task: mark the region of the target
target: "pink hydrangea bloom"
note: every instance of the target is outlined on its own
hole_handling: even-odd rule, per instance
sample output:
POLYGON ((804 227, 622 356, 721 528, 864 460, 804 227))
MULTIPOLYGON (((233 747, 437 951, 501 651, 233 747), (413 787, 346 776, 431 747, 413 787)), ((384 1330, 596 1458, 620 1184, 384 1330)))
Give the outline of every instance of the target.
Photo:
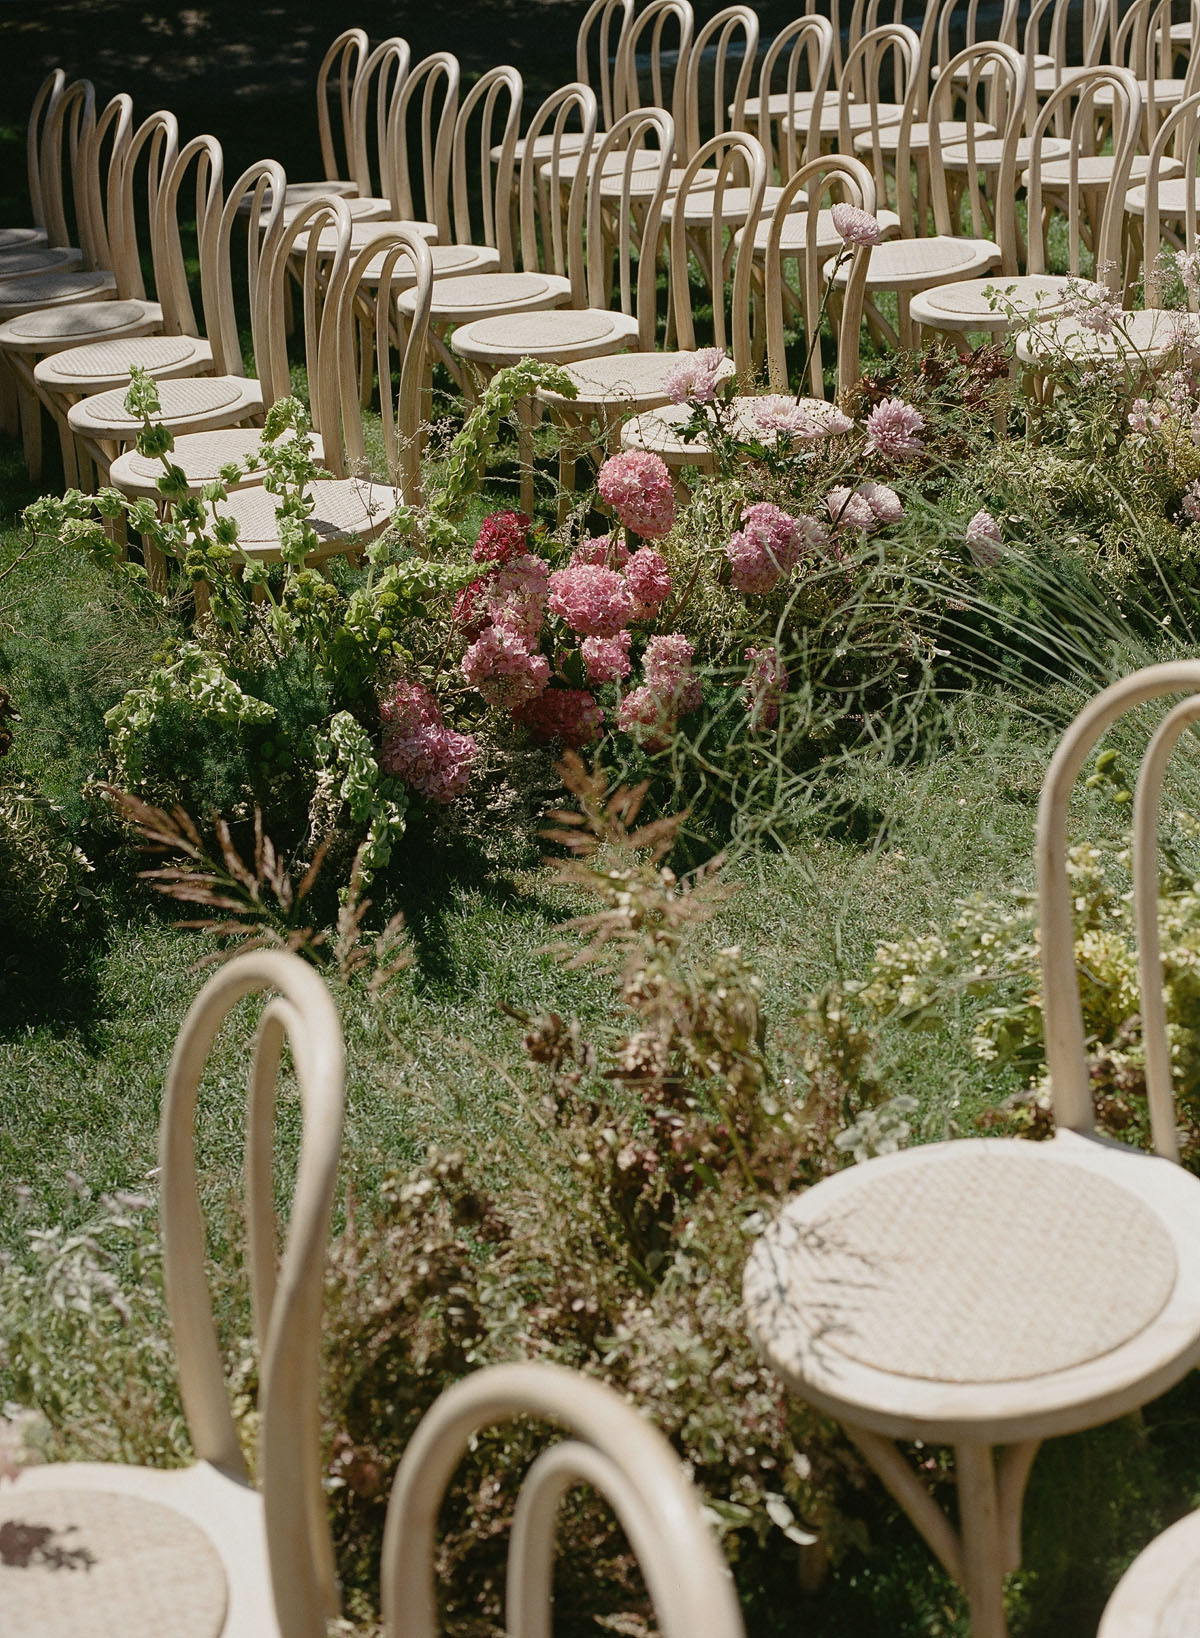
POLYGON ((550 576, 548 565, 542 559, 527 553, 510 558, 484 585, 483 594, 488 616, 494 624, 504 626, 521 636, 531 645, 538 637, 545 614, 550 576))
POLYGON ((474 738, 446 728, 433 695, 420 683, 400 682, 380 705, 380 716, 387 726, 380 752, 380 766, 431 800, 447 803, 465 791, 478 750, 474 738))
POLYGON ((599 566, 583 564, 554 572, 549 581, 549 612, 562 618, 573 631, 582 636, 613 636, 627 625, 635 612, 635 600, 623 577, 614 570, 599 566))
POLYGON ((675 633, 650 637, 643 659, 643 669, 646 685, 662 698, 671 703, 677 714, 682 715, 697 707, 701 700, 701 685, 693 670, 693 645, 683 634, 675 633))
POLYGON ((668 564, 663 556, 651 547, 643 546, 630 557, 625 568, 626 583, 637 602, 636 618, 646 618, 654 614, 670 594, 672 585, 668 564))
POLYGON ((976 566, 982 569, 992 568, 1001 558, 1002 534, 999 524, 987 510, 981 508, 968 522, 965 533, 965 542, 972 559, 976 566))
POLYGON ((610 637, 591 636, 584 639, 581 645, 581 652, 589 681, 597 684, 622 680, 629 675, 631 668, 629 653, 631 634, 628 630, 623 630, 610 637))
POLYGON ((540 694, 546 688, 550 674, 549 662, 544 656, 533 651, 523 635, 506 625, 492 625, 485 628, 466 652, 461 663, 462 674, 490 705, 511 709, 540 694))
POLYGON ((1181 504, 1185 516, 1192 522, 1200 522, 1200 480, 1195 480, 1188 485, 1183 494, 1181 504))
POLYGON ((489 515, 483 521, 473 553, 475 561, 501 564, 527 549, 526 535, 532 521, 526 514, 505 511, 489 515))
POLYGON ((878 524, 887 525, 899 521, 904 515, 903 503, 894 489, 887 485, 869 481, 858 486, 858 494, 866 500, 878 524))
POLYGON ((600 469, 597 482, 600 495, 625 527, 644 538, 651 539, 666 535, 674 524, 675 502, 669 470, 659 456, 645 451, 630 450, 609 457, 600 469))
POLYGON ((884 230, 877 218, 860 208, 845 202, 839 202, 832 206, 831 214, 834 227, 848 247, 873 246, 881 241, 884 230))
POLYGON ((775 645, 771 645, 761 649, 747 648, 745 658, 750 669, 742 687, 751 728, 757 730, 764 730, 773 726, 778 719, 781 700, 790 679, 775 645))
POLYGON ((534 738, 542 742, 558 740, 570 748, 579 748, 597 738, 603 729, 604 713, 589 691, 552 686, 513 712, 514 720, 528 728, 534 738))
POLYGON ((483 596, 486 581, 482 577, 462 589, 457 595, 453 606, 452 617, 454 623, 462 628, 469 637, 475 637, 487 622, 486 603, 483 596))
POLYGON ((779 580, 791 574, 807 546, 824 543, 824 531, 814 518, 794 518, 769 502, 760 502, 745 508, 741 520, 744 528, 734 534, 724 551, 731 566, 731 582, 736 590, 748 595, 764 595, 772 590, 779 580))
POLYGON ((919 435, 925 426, 925 419, 919 411, 898 398, 890 398, 882 401, 873 407, 865 420, 869 439, 867 449, 875 451, 891 460, 905 460, 923 453, 924 443, 919 435))
POLYGON ((710 347, 685 355, 666 372, 662 383, 671 403, 681 405, 688 402, 707 403, 715 399, 717 388, 726 372, 727 355, 722 348, 710 347))
POLYGON ((669 743, 675 727, 675 714, 669 701, 649 686, 643 686, 632 691, 623 698, 618 708, 617 717, 618 726, 647 749, 652 751, 662 749, 669 743))
POLYGON ((585 565, 606 567, 611 569, 622 570, 629 561, 630 553, 624 542, 615 536, 601 535, 589 538, 579 543, 572 552, 569 562, 571 566, 585 565))

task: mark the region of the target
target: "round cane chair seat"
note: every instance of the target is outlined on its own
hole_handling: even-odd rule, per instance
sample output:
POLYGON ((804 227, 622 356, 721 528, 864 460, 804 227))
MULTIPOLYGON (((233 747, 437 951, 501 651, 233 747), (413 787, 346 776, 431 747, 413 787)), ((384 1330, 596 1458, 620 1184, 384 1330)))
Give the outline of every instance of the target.
MULTIPOLYGON (((558 151, 563 155, 577 155, 583 152, 585 145, 584 133, 580 132, 564 132, 557 140, 558 151)), ((556 140, 552 134, 540 136, 534 139, 532 156, 534 160, 542 158, 549 160, 555 151, 556 140)), ((519 164, 529 150, 528 140, 520 137, 514 146, 514 159, 519 164)), ((489 158, 494 163, 498 163, 503 155, 503 144, 496 144, 490 149, 489 158)), ((603 139, 602 134, 596 133, 592 146, 598 145, 603 139)))
MULTIPOLYGON (((199 492, 207 484, 221 479, 221 468, 233 462, 241 463, 259 452, 262 430, 255 427, 233 427, 179 435, 168 459, 183 472, 189 492, 199 492)), ((112 463, 108 477, 110 483, 132 498, 160 498, 157 482, 163 471, 162 462, 130 448, 112 463)), ((324 445, 320 434, 313 432, 311 436, 313 460, 320 466, 324 460, 324 445)), ((259 469, 245 474, 235 487, 250 486, 262 483, 264 472, 259 469)))
MULTIPOLYGON (((690 352, 626 352, 602 356, 566 365, 565 371, 577 388, 576 398, 572 399, 551 391, 539 391, 538 397, 547 403, 575 411, 609 408, 648 409, 669 403, 669 396, 664 383, 670 371, 694 355, 690 352)), ((716 371, 718 380, 726 380, 736 372, 733 360, 727 357, 716 371)))
POLYGON ((48 237, 46 230, 33 227, 9 227, 0 229, 0 252, 29 249, 46 245, 48 237))
POLYGON ((142 336, 162 327, 163 319, 161 305, 133 299, 92 302, 27 311, 0 324, 0 349, 47 354, 110 338, 142 336))
MULTIPOLYGON (((433 324, 467 325, 477 320, 524 312, 542 312, 561 306, 571 298, 570 280, 556 275, 537 273, 483 273, 474 275, 448 276, 435 282, 430 313, 433 324)), ((410 292, 404 291, 398 297, 397 306, 401 312, 412 313, 416 301, 410 292)))
MULTIPOLYGON (((434 223, 421 221, 401 222, 393 217, 354 222, 351 231, 351 251, 356 252, 375 241, 386 236, 401 225, 412 229, 429 242, 437 241, 438 229, 434 223)), ((337 229, 325 226, 320 232, 317 251, 333 256, 337 247, 337 229)), ((292 248, 293 257, 299 261, 307 252, 310 233, 304 230, 297 235, 292 248)))
MULTIPOLYGON (((384 531, 397 507, 404 504, 405 496, 401 489, 367 479, 334 479, 314 484, 308 492, 315 505, 307 520, 321 541, 317 556, 357 551, 360 546, 384 531)), ((276 514, 277 498, 258 485, 237 490, 211 508, 215 517, 228 517, 238 522, 238 547, 250 556, 266 561, 280 561, 280 539, 276 514)))
POLYGON ((83 255, 79 249, 66 246, 54 247, 33 246, 25 248, 0 249, 0 279, 29 276, 37 277, 49 273, 79 269, 82 265, 83 255))
MULTIPOLYGON (((787 212, 783 220, 779 246, 781 256, 805 256, 808 250, 808 213, 803 209, 787 212)), ((822 208, 818 213, 816 232, 816 251, 818 255, 832 255, 841 248, 843 241, 833 223, 832 210, 822 208)), ((766 218, 758 223, 755 230, 754 255, 761 259, 766 253, 772 222, 766 218)), ((900 221, 895 212, 880 210, 874 214, 886 233, 899 231, 900 221)), ((739 230, 737 237, 739 241, 743 230, 739 230)))
MULTIPOLYGON (((1077 160, 1077 173, 1080 186, 1086 188, 1107 188, 1111 182, 1115 160, 1112 155, 1083 155, 1077 160)), ((1043 163, 1041 167, 1042 186, 1046 190, 1065 190, 1070 182, 1072 167, 1070 160, 1065 158, 1043 163)), ((1150 158, 1145 154, 1133 156, 1129 175, 1132 181, 1146 178, 1150 158)), ((1160 162, 1159 171, 1160 178, 1176 177, 1182 173, 1182 165, 1179 161, 1165 159, 1160 162)), ((1022 179, 1022 186, 1027 186, 1028 178, 1027 173, 1022 179)))
MULTIPOLYGON (((914 292, 942 281, 972 278, 1001 260, 999 246, 987 241, 938 235, 922 238, 889 240, 874 246, 870 252, 866 280, 866 290, 885 289, 914 292)), ((826 277, 833 276, 835 286, 844 286, 848 281, 851 268, 845 263, 834 276, 831 262, 826 269, 826 277)))
MULTIPOLYGON (((630 159, 623 151, 611 151, 604 159, 601 174, 605 177, 621 177, 628 165, 632 175, 645 170, 657 174, 661 161, 661 154, 640 147, 630 159)), ((563 154, 556 168, 560 184, 571 183, 581 167, 594 171, 596 161, 591 152, 586 156, 580 148, 563 154)), ((540 178, 549 184, 553 179, 555 167, 548 161, 539 171, 540 178)))
MULTIPOLYGON (((388 198, 335 195, 344 199, 352 221, 370 221, 394 219, 392 203, 388 198)), ((289 186, 285 199, 283 215, 285 222, 293 220, 314 198, 335 197, 326 190, 316 192, 296 200, 291 199, 291 187, 289 186)))
MULTIPOLYGON (((711 470, 716 460, 713 452, 705 436, 690 439, 684 435, 694 412, 691 405, 666 404, 641 413, 627 421, 621 429, 621 444, 624 449, 645 450, 658 455, 668 467, 695 466, 702 471, 711 470)), ((759 400, 757 394, 734 397, 729 403, 727 414, 731 425, 761 441, 769 441, 754 419, 754 407, 759 400)), ((801 398, 797 405, 818 422, 832 407, 824 400, 801 398)))
POLYGON ((1009 1442, 1078 1430, 1122 1413, 1178 1380, 1200 1355, 1200 1279, 1188 1249, 1200 1227, 1200 1182, 1164 1159, 1062 1132, 1050 1143, 985 1138, 931 1145, 849 1167, 790 1202, 756 1244, 744 1275, 747 1321, 764 1360, 796 1391, 837 1418, 892 1437, 1009 1442))
MULTIPOLYGON (((855 152, 870 154, 876 142, 883 153, 894 154, 899 150, 901 126, 896 124, 884 127, 876 132, 866 131, 856 137, 854 143, 855 152)), ((915 153, 927 151, 930 146, 930 128, 928 122, 914 122, 910 128, 910 150, 915 153)), ((958 139, 965 139, 968 129, 965 121, 945 121, 940 124, 939 131, 943 142, 948 143, 958 139)), ((975 127, 976 136, 986 141, 995 137, 995 129, 978 122, 975 127)))
MULTIPOLYGON (((1177 175, 1159 181, 1157 195, 1159 217, 1180 218, 1185 216, 1188 206, 1189 190, 1194 203, 1200 208, 1200 180, 1194 178, 1190 183, 1185 176, 1177 175)), ((1145 216, 1147 188, 1144 183, 1127 190, 1125 198, 1125 211, 1132 215, 1145 216)))
MULTIPOLYGON (((750 188, 733 186, 725 188, 721 200, 722 222, 727 226, 741 227, 745 225, 750 211, 751 193, 750 188)), ((684 220, 701 228, 711 223, 713 213, 712 190, 701 182, 699 193, 689 192, 684 211, 684 220)), ((761 210, 767 217, 777 204, 784 191, 782 187, 771 185, 764 189, 761 210)), ((677 208, 677 200, 669 199, 664 203, 663 216, 668 223, 674 218, 677 208)))
POLYGON ((1134 368, 1141 368, 1152 358, 1164 355, 1183 341, 1195 344, 1200 338, 1200 316, 1163 309, 1123 312, 1120 321, 1128 335, 1117 330, 1104 334, 1091 329, 1075 317, 1048 318, 1018 336, 1015 347, 1017 361, 1036 369, 1052 367, 1055 356, 1065 353, 1076 359, 1092 358, 1098 361, 1127 360, 1134 368))
POLYGON ((1193 1638, 1200 1629, 1200 1513, 1192 1513, 1170 1527, 1146 1547, 1121 1578, 1104 1612, 1096 1638, 1193 1638))
POLYGON ((952 283, 921 292, 913 297, 910 310, 913 321, 928 327, 956 331, 1005 331, 1015 322, 1052 313, 1062 305, 1073 281, 1065 277, 1045 274, 1014 276, 996 274, 991 277, 952 283))
MULTIPOLYGON (((898 125, 903 117, 902 105, 880 102, 874 105, 853 103, 847 107, 847 124, 852 134, 872 129, 898 125)), ((823 107, 819 123, 820 135, 835 138, 840 132, 841 120, 837 99, 833 98, 823 107)), ((798 114, 784 120, 784 127, 800 138, 807 136, 808 121, 798 114)))
POLYGON ((34 276, 0 279, 0 321, 35 309, 85 302, 112 300, 116 291, 115 274, 104 270, 89 271, 63 271, 34 276))
MULTIPOLYGON (((632 202, 651 198, 658 190, 658 155, 650 154, 655 163, 652 167, 638 167, 630 175, 627 188, 622 174, 606 174, 601 177, 599 188, 601 198, 618 202, 626 191, 632 202)), ((701 196, 716 185, 718 172, 702 168, 694 173, 690 189, 701 196)), ((669 171, 665 192, 669 195, 676 192, 684 177, 686 167, 675 167, 669 171)), ((738 193, 748 197, 748 190, 726 189, 726 197, 732 200, 738 193)), ((663 212, 670 208, 669 197, 663 212)))
POLYGON ((622 313, 600 309, 569 309, 561 307, 539 313, 511 313, 462 325, 451 334, 450 348, 460 356, 489 368, 499 368, 527 357, 546 362, 566 364, 606 353, 622 352, 636 340, 638 328, 636 319, 622 313))
POLYGON ((46 389, 83 395, 117 387, 129 381, 133 367, 139 367, 156 379, 203 373, 212 367, 212 349, 208 341, 189 336, 146 336, 124 340, 111 340, 65 349, 42 359, 34 369, 35 382, 46 389))
MULTIPOLYGON (((768 118, 772 120, 781 119, 789 115, 798 118, 804 115, 811 115, 815 94, 810 91, 798 91, 790 97, 787 92, 771 93, 767 101, 768 118)), ((751 124, 757 124, 761 118, 762 100, 760 96, 747 97, 743 105, 744 118, 751 124)), ((734 111, 732 103, 727 112, 732 116, 734 111)))
MULTIPOLYGON (((435 245, 430 246, 434 280, 493 274, 500 271, 500 253, 491 247, 482 245, 435 245)), ((393 271, 392 277, 394 288, 402 290, 415 282, 415 270, 405 273, 406 258, 402 258, 393 271)), ((362 279, 365 284, 377 283, 382 274, 385 257, 382 252, 363 272, 362 279)))
MULTIPOLYGON (((171 429, 197 430, 206 426, 229 426, 263 413, 262 385, 251 377, 209 376, 160 381, 158 388, 161 407, 154 420, 171 429)), ((79 399, 68 411, 68 425, 77 435, 111 443, 133 443, 143 421, 124 407, 128 389, 120 387, 79 399)))

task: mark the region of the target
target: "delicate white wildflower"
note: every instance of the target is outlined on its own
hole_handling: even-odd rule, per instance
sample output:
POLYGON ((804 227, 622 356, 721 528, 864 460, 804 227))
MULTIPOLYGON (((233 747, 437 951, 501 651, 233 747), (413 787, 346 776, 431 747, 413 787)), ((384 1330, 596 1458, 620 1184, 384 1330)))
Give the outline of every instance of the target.
POLYGON ((999 524, 987 510, 981 508, 968 522, 965 533, 965 541, 973 562, 979 569, 988 569, 995 566, 1001 557, 1002 534, 999 524))
POLYGON ((1200 299, 1200 250, 1176 252, 1176 268, 1185 292, 1190 299, 1200 299))
POLYGON ((908 1117, 916 1113, 918 1106, 916 1098, 908 1095, 900 1095, 876 1107, 864 1111, 851 1126, 838 1133, 834 1140, 835 1149, 852 1154, 855 1162, 862 1162, 875 1156, 893 1153, 904 1146, 911 1134, 911 1124, 908 1117))
POLYGON ((1160 429, 1164 420, 1163 406, 1157 400, 1153 404, 1145 398, 1138 398, 1133 403, 1127 415, 1127 422, 1132 432, 1144 436, 1149 436, 1160 429))
POLYGON ((1066 313, 1075 319, 1081 328, 1098 335, 1111 335, 1123 313, 1119 299, 1104 285, 1095 281, 1070 279, 1065 288, 1063 305, 1066 313))
POLYGON ((16 1479, 22 1469, 42 1461, 41 1447, 49 1431, 44 1417, 38 1412, 6 1402, 0 1417, 0 1481, 16 1479))

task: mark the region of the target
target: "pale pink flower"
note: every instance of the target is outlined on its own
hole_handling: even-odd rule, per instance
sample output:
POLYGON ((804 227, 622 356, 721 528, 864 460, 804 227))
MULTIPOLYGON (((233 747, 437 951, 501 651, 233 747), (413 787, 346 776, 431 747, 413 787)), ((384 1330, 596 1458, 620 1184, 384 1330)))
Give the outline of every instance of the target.
POLYGON ((380 752, 380 766, 429 799, 445 803, 464 793, 478 752, 474 738, 446 728, 439 709, 430 691, 420 684, 401 681, 381 704, 380 715, 387 726, 380 752))
POLYGON ((1074 317, 1081 328, 1098 335, 1106 336, 1111 334, 1122 317, 1122 310, 1119 299, 1102 283, 1077 279, 1068 280, 1064 292, 1063 309, 1069 316, 1074 317))
POLYGON ((535 699, 524 704, 513 712, 514 720, 527 727, 536 739, 543 742, 558 740, 572 748, 579 748, 597 738, 603 729, 604 713, 589 691, 557 687, 549 687, 535 699))
POLYGON ((582 641, 581 650, 589 682, 597 684, 622 680, 629 675, 631 668, 629 653, 632 633, 625 629, 610 637, 587 637, 582 641))
POLYGON ((669 743, 675 728, 676 718, 669 701, 647 685, 632 691, 621 700, 617 713, 618 726, 647 749, 652 751, 662 749, 669 743))
POLYGON ((488 616, 494 624, 505 627, 520 635, 531 645, 538 638, 544 617, 550 576, 549 567, 541 558, 525 553, 508 560, 483 586, 483 596, 488 616))
POLYGON ((711 402, 715 397, 720 382, 727 373, 728 356, 723 349, 711 346, 683 356, 666 373, 663 379, 663 386, 672 404, 681 405, 688 402, 703 404, 711 402))
POLYGON ((630 557, 625 568, 626 583, 637 602, 636 618, 643 619, 654 614, 671 593, 672 583, 668 565, 664 557, 651 547, 643 546, 630 557))
POLYGON ((582 636, 612 636, 625 627, 635 614, 635 599, 624 578, 614 570, 595 565, 581 564, 557 571, 549 577, 549 611, 564 620, 571 630, 582 636))
POLYGON ((837 486, 826 495, 825 503, 835 528, 871 531, 877 526, 878 520, 866 496, 859 490, 852 490, 844 486, 837 486))
POLYGON ((422 683, 403 680, 396 683, 389 694, 382 699, 379 707, 381 720, 400 734, 409 733, 422 726, 442 723, 441 712, 432 693, 422 683))
POLYGON ((882 401, 873 407, 866 419, 868 438, 867 451, 875 451, 890 460, 905 460, 923 453, 924 445, 919 435, 925 426, 925 419, 919 411, 898 398, 890 398, 882 401))
POLYGON ((1200 480, 1195 480, 1188 485, 1183 494, 1181 503, 1184 515, 1192 522, 1200 522, 1200 480))
POLYGON ((999 524, 987 510, 981 508, 968 522, 965 533, 965 542, 974 564, 981 569, 990 569, 998 563, 1001 557, 1002 533, 999 524))
POLYGON ((690 641, 681 633, 654 636, 649 639, 643 658, 643 669, 646 685, 672 704, 677 714, 682 715, 697 707, 701 700, 701 683, 694 673, 692 662, 694 650, 690 641))
POLYGON ((877 218, 860 208, 845 202, 840 202, 832 205, 831 214, 834 227, 846 245, 851 247, 872 246, 882 241, 884 230, 877 218))
POLYGON ((750 670, 743 684, 743 692, 752 730, 763 730, 772 727, 778 719, 781 699, 788 686, 789 677, 776 647, 772 645, 760 649, 747 648, 745 657, 750 670))
POLYGON ((731 566, 731 582, 736 590, 748 595, 766 595, 783 578, 791 574, 807 548, 824 545, 827 536, 815 519, 805 516, 793 517, 767 501, 745 507, 741 519, 744 528, 734 534, 724 551, 731 566))
POLYGON ((669 470, 659 456, 646 451, 630 450, 609 457, 599 471, 597 482, 600 495, 622 524, 636 534, 649 539, 658 538, 670 532, 675 518, 675 500, 669 470))
POLYGON ((1145 436, 1151 435, 1162 426, 1164 417, 1162 404, 1157 403, 1153 404, 1145 398, 1138 398, 1133 402, 1127 417, 1128 425, 1133 433, 1145 436))
POLYGON ((477 690, 488 704, 501 708, 511 709, 541 693, 549 682, 550 668, 546 657, 532 650, 526 638, 508 626, 494 625, 485 628, 466 652, 461 663, 461 671, 468 683, 477 690))
POLYGON ((870 481, 866 481, 858 487, 858 494, 866 500, 878 524, 888 525, 899 521, 904 513, 903 503, 894 489, 887 485, 870 481))
POLYGON ((1200 297, 1200 251, 1192 250, 1176 252, 1176 264, 1179 276, 1186 294, 1193 299, 1200 297))
POLYGON ((586 565, 607 567, 611 569, 622 570, 629 561, 630 553, 623 541, 613 535, 600 535, 583 540, 574 548, 569 561, 570 566, 586 565))
POLYGON ((813 403, 799 404, 791 397, 781 394, 769 394, 753 400, 744 413, 746 418, 765 439, 789 438, 809 442, 843 434, 852 429, 854 422, 834 405, 813 403))

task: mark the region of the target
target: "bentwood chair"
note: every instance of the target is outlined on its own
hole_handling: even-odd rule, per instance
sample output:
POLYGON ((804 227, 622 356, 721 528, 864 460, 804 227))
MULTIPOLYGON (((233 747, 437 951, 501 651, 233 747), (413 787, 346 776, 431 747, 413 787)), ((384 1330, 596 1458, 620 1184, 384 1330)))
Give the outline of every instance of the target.
POLYGON ((318 181, 290 182, 286 204, 298 204, 315 194, 350 197, 358 194, 360 177, 355 168, 356 150, 352 105, 364 64, 370 52, 369 40, 365 30, 351 26, 339 33, 330 44, 319 66, 316 83, 317 120, 323 175, 318 181), (337 126, 331 114, 330 81, 336 75, 337 126))
POLYGON ((1044 1027, 1056 1136, 1046 1143, 987 1138, 940 1142, 850 1166, 791 1201, 757 1242, 744 1275, 747 1321, 761 1354, 792 1390, 840 1421, 969 1600, 973 1638, 1004 1638, 1003 1577, 1020 1565, 1020 1518, 1025 1482, 1041 1440, 1104 1423, 1160 1395, 1200 1360, 1200 1181, 1179 1166, 1158 922, 1158 815, 1166 761, 1183 731, 1200 718, 1200 662, 1183 660, 1146 668, 1100 692, 1068 728, 1049 766, 1038 811, 1037 866, 1044 1027), (1134 805, 1133 880, 1152 1154, 1096 1136, 1079 991, 1067 835, 1069 799, 1079 772, 1104 731, 1136 706, 1180 694, 1150 739, 1138 776, 1134 805), (897 1439, 955 1446, 960 1524, 954 1529, 894 1443, 897 1439))
POLYGON ((0 1519, 7 1534, 35 1532, 45 1551, 26 1566, 0 1560, 0 1629, 16 1638, 78 1638, 83 1633, 192 1634, 215 1638, 324 1638, 327 1618, 338 1614, 333 1558, 322 1494, 318 1396, 324 1257, 339 1160, 343 1113, 344 1056, 337 1014, 321 977, 296 955, 259 950, 232 959, 207 981, 181 1026, 164 1091, 159 1144, 164 1277, 183 1406, 196 1460, 176 1471, 78 1462, 29 1468, 0 1490, 0 1519), (247 1251, 255 1335, 260 1353, 258 1489, 252 1484, 227 1392, 205 1268, 205 1229, 195 1151, 195 1118, 202 1072, 218 1032, 244 996, 271 993, 259 1022, 250 1061, 245 1172, 247 1251), (298 1081, 302 1127, 290 1214, 277 1266, 273 1142, 277 1077, 285 1043, 298 1081))
POLYGON ((51 171, 45 167, 44 158, 50 130, 59 117, 63 94, 67 84, 65 72, 56 67, 45 78, 35 94, 26 130, 26 170, 32 225, 0 227, 0 253, 45 246, 51 242, 48 218, 55 213, 47 209, 46 190, 52 188, 62 189, 61 163, 51 171))
POLYGON ((550 1638, 553 1622, 553 1581, 558 1513, 568 1494, 582 1484, 598 1492, 612 1507, 643 1573, 658 1631, 666 1638, 745 1638, 733 1582, 702 1510, 699 1496, 665 1438, 614 1390, 575 1371, 543 1363, 519 1363, 481 1369, 443 1393, 418 1426, 400 1462, 388 1509, 383 1551, 382 1602, 387 1638, 435 1638, 439 1630, 435 1571, 437 1511, 454 1472, 478 1434, 519 1417, 557 1424, 567 1435, 536 1456, 522 1482, 513 1516, 506 1579, 505 1631, 523 1638, 550 1638))
MULTIPOLYGON (((1200 91, 1175 106, 1159 127, 1149 153, 1145 179, 1127 192, 1124 206, 1127 243, 1125 267, 1126 292, 1135 281, 1139 268, 1144 268, 1145 306, 1162 307, 1164 293, 1163 256, 1194 252, 1200 244, 1200 91)), ((1190 310, 1196 311, 1196 297, 1191 290, 1185 292, 1190 310)))

